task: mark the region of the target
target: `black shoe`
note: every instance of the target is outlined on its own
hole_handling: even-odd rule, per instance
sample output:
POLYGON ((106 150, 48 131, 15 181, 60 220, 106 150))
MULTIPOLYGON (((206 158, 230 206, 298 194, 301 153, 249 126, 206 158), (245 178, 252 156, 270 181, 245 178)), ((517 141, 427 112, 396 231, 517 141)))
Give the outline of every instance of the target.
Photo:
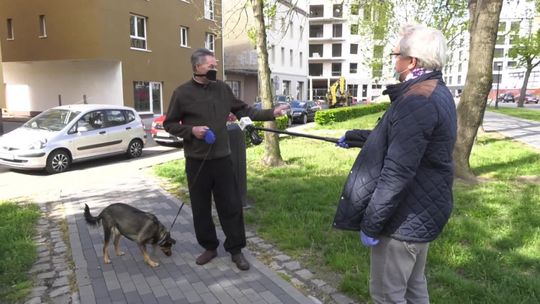
POLYGON ((198 265, 203 265, 209 262, 214 258, 217 256, 217 250, 205 250, 198 258, 197 256, 196 263, 198 265))
POLYGON ((250 266, 248 262, 245 258, 243 254, 240 252, 241 253, 233 254, 232 257, 232 261, 236 264, 237 268, 244 271, 249 270, 250 266))

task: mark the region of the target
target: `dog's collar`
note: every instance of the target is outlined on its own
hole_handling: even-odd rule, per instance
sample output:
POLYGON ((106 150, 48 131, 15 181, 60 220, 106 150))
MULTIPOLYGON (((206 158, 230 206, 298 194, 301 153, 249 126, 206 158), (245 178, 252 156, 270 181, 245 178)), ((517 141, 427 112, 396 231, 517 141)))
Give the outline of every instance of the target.
POLYGON ((168 233, 164 231, 162 231, 162 232, 159 242, 158 240, 158 245, 161 246, 163 246, 168 238, 167 239, 167 235, 168 233))

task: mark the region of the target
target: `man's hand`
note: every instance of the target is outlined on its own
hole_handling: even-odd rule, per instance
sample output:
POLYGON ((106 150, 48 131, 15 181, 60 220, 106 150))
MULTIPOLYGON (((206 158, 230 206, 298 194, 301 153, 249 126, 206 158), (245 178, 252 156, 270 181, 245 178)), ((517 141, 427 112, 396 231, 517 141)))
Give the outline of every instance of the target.
POLYGON ((379 240, 374 238, 372 238, 363 233, 364 232, 360 230, 360 238, 363 245, 367 247, 372 247, 378 244, 379 242, 379 240))
POLYGON ((281 105, 280 105, 275 108, 274 109, 273 113, 274 117, 278 117, 281 116, 286 115, 287 111, 290 107, 291 106, 283 104, 281 105))
POLYGON ((207 131, 209 130, 209 127, 207 126, 194 126, 192 129, 192 133, 196 138, 200 139, 204 139, 205 136, 207 131))
POLYGON ((349 148, 349 146, 347 142, 346 141, 346 137, 345 135, 341 137, 340 137, 337 142, 336 145, 343 148, 349 148))

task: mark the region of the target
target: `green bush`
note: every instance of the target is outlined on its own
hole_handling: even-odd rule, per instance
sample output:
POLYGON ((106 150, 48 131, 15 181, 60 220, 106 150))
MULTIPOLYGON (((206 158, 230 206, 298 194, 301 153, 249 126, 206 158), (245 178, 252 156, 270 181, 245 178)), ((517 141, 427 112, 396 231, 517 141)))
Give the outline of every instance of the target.
POLYGON ((370 114, 386 111, 385 110, 389 107, 390 103, 379 103, 375 104, 356 106, 335 108, 321 111, 317 111, 315 117, 315 122, 320 125, 326 125, 331 124, 336 122, 340 122, 370 114))

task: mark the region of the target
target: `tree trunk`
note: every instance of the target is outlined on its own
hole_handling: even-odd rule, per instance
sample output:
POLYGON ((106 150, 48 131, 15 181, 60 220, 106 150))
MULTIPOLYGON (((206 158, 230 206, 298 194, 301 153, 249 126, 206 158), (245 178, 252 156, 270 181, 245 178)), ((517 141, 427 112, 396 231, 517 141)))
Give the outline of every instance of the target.
MULTIPOLYGON (((264 7, 264 0, 251 0, 255 22, 257 35, 256 40, 256 46, 258 58, 259 88, 263 108, 273 108, 273 98, 271 88, 271 81, 270 77, 271 73, 269 67, 268 61, 267 40, 263 9, 264 7)), ((263 163, 269 166, 279 166, 284 164, 280 153, 279 138, 277 133, 265 132, 264 137, 265 153, 263 157, 263 163)), ((277 124, 273 121, 265 122, 265 127, 275 129, 277 124)))
POLYGON ((533 68, 532 64, 529 62, 527 62, 526 71, 525 70, 525 75, 522 87, 520 90, 520 95, 517 102, 517 107, 519 107, 523 108, 526 95, 526 91, 531 72, 533 68))
POLYGON ((455 177, 475 182, 476 178, 470 167, 469 160, 473 144, 477 135, 478 129, 482 122, 486 106, 487 98, 492 86, 492 72, 494 48, 498 29, 499 17, 502 6, 502 0, 469 0, 470 25, 469 29, 470 37, 470 50, 468 72, 463 92, 457 109, 458 119, 458 129, 456 145, 453 153, 455 165, 455 177))

